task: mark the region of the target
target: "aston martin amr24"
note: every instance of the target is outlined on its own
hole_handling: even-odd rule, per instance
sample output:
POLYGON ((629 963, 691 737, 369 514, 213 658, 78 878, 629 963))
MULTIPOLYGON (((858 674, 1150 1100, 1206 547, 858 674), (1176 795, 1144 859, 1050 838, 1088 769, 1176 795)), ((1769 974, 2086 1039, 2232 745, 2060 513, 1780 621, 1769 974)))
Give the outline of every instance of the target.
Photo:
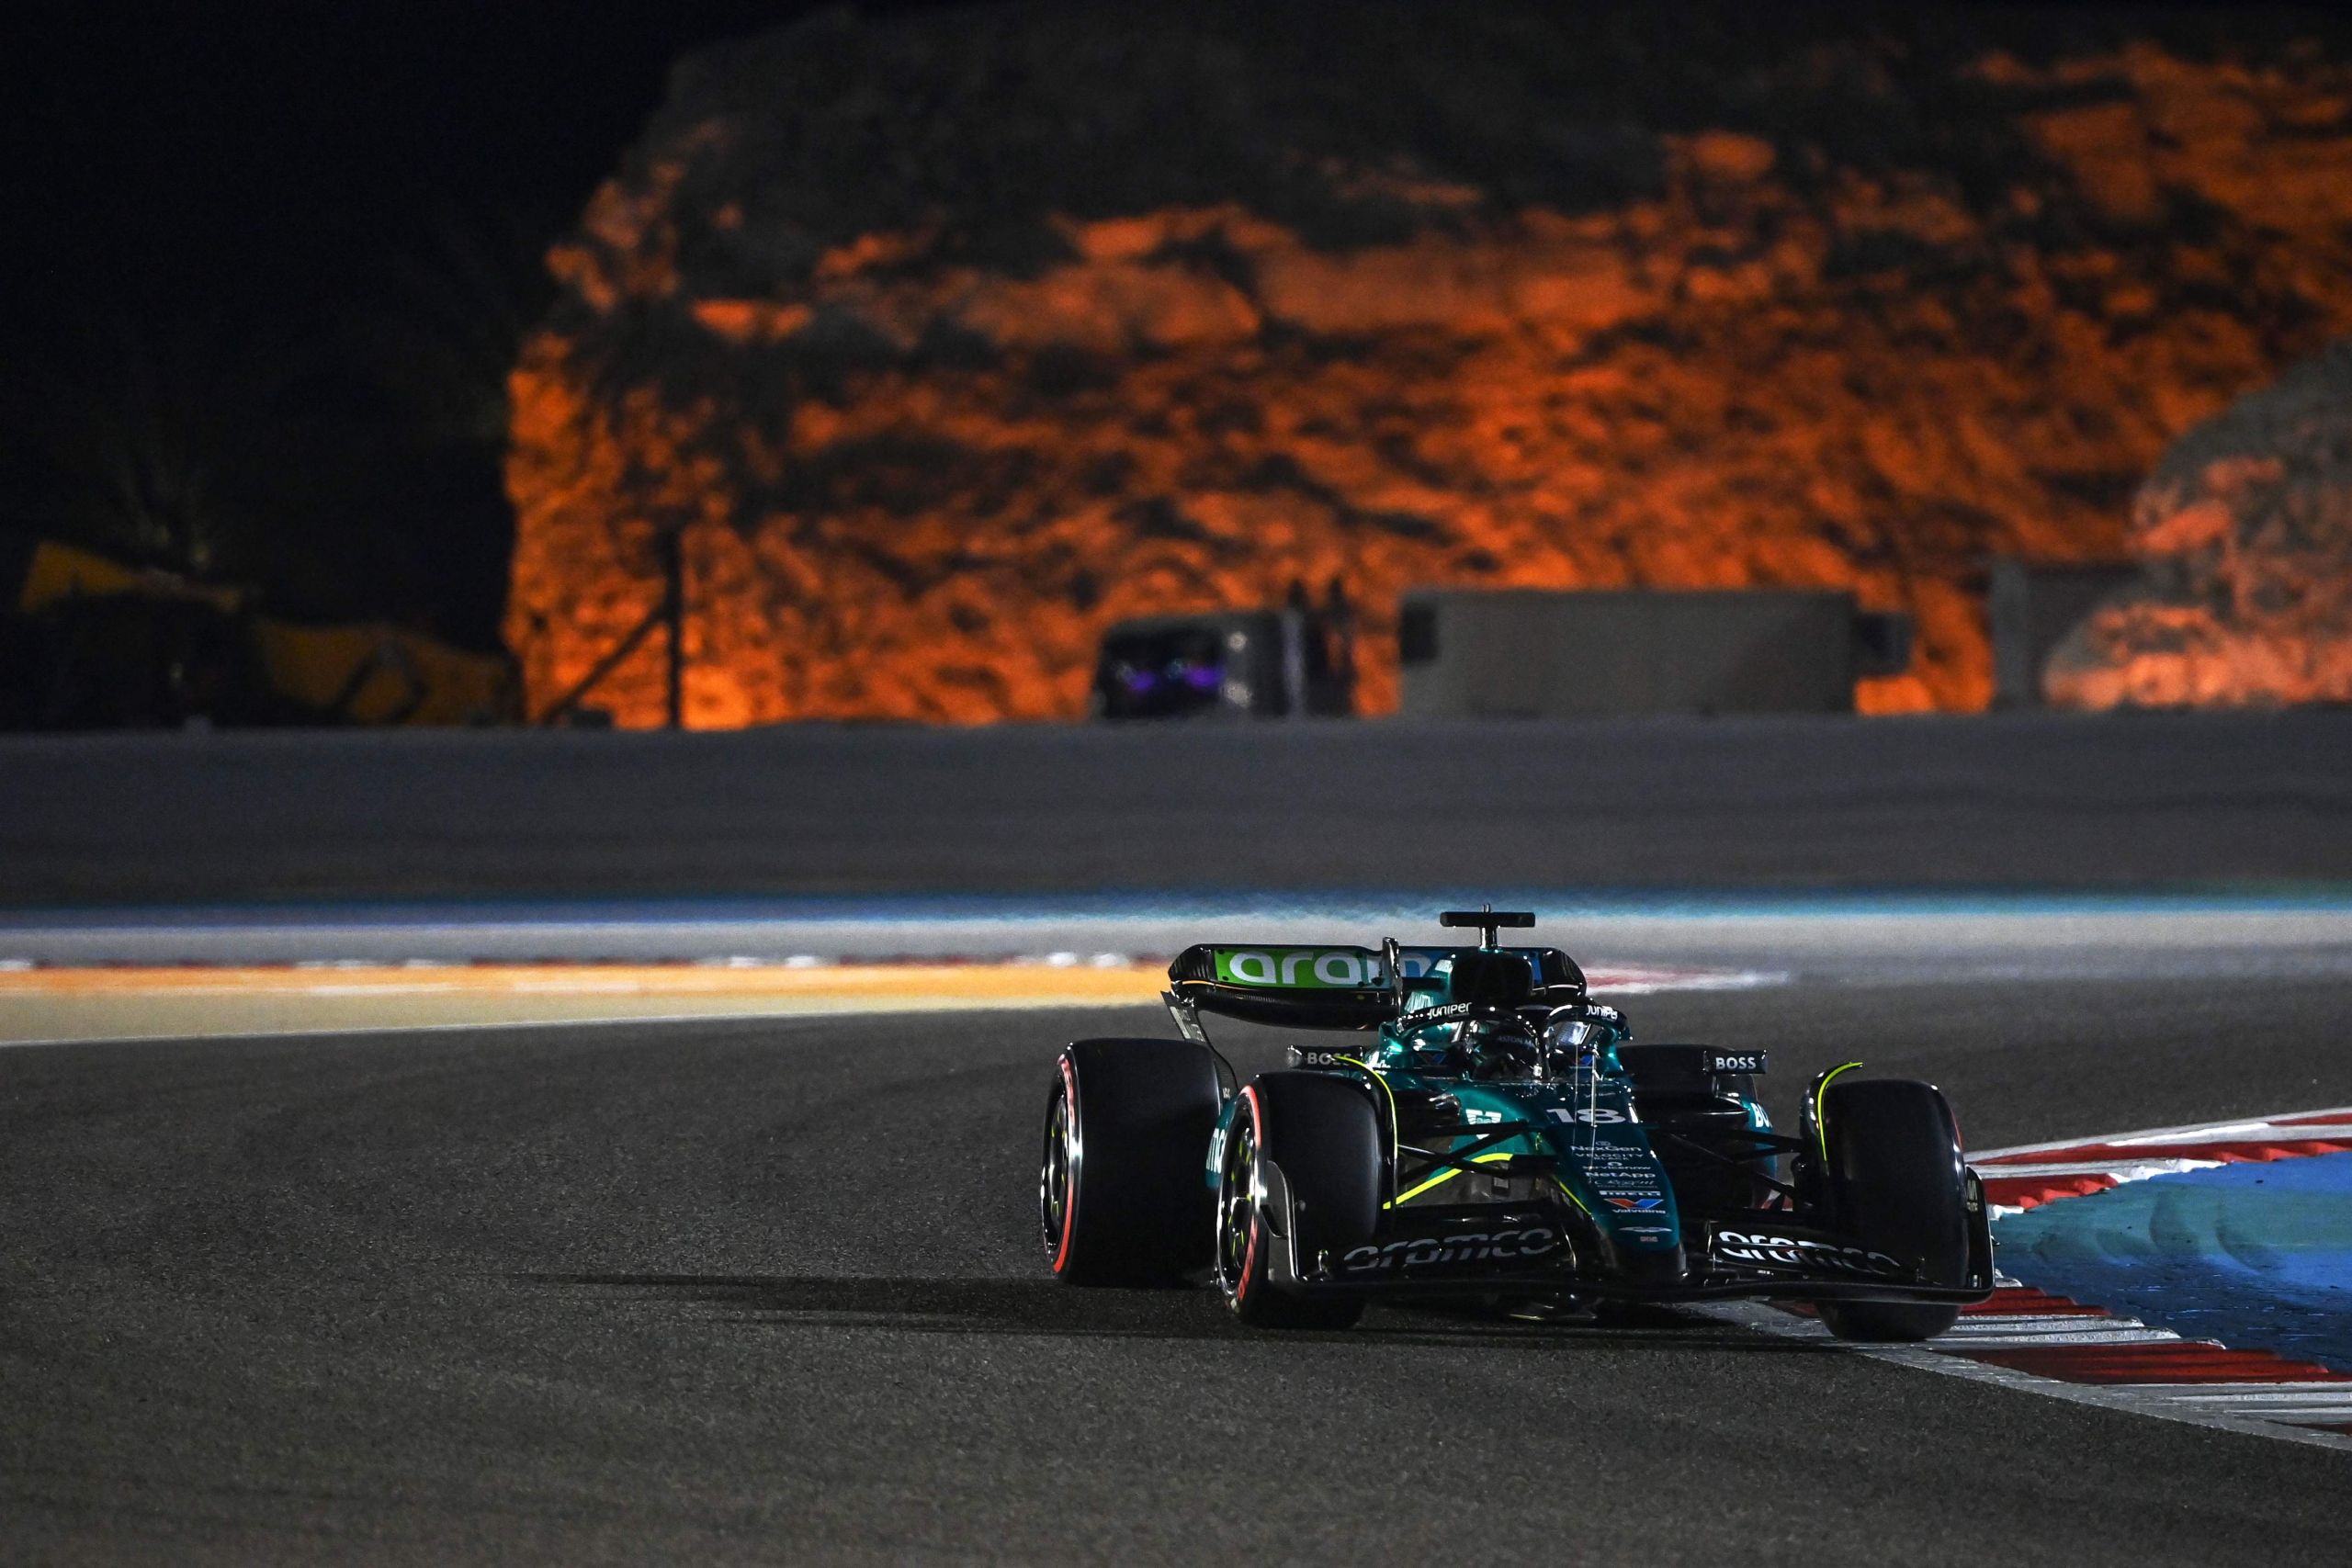
POLYGON ((1764 1298, 1807 1302, 1840 1338, 1902 1342, 1932 1337, 1994 1288, 1988 1213, 1945 1096, 1927 1082, 1861 1077, 1858 1062, 1833 1066, 1810 1081, 1793 1134, 1777 1130, 1754 1091, 1768 1053, 1699 1043, 1635 1043, 1623 1012, 1591 998, 1579 966, 1557 948, 1500 945, 1499 931, 1533 925, 1532 913, 1447 911, 1442 926, 1479 931, 1476 944, 1453 947, 1193 945, 1173 960, 1164 998, 1178 1037, 1080 1039, 1061 1051, 1046 1099, 1039 1182, 1040 1235, 1049 1269, 1071 1283, 1207 1283, 1243 1322, 1275 1328, 1346 1328, 1375 1300, 1451 1298, 1567 1313, 1611 1303, 1764 1298), (1208 1037, 1204 1013, 1317 1032, 1290 1050, 1290 1067, 1241 1079, 1208 1037))

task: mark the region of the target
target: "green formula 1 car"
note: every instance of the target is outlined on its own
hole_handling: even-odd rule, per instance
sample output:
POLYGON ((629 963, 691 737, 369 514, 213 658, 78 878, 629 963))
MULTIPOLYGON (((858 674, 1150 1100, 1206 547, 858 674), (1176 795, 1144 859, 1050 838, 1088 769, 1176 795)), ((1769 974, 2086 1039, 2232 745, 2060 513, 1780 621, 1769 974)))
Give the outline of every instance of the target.
POLYGON ((1841 1338, 1912 1341, 1940 1332, 1994 1288, 1988 1213, 1944 1096, 1921 1081, 1858 1078, 1849 1062, 1812 1081, 1795 1137, 1776 1132, 1752 1089, 1766 1054, 1695 1044, 1634 1044, 1623 1013, 1589 998, 1582 972, 1558 949, 1498 946, 1498 931, 1533 925, 1531 913, 1451 911, 1442 924, 1480 929, 1478 945, 1447 948, 1196 945, 1176 957, 1165 998, 1182 1039, 1083 1039, 1062 1051, 1048 1097, 1040 1173, 1041 1238, 1053 1273, 1074 1283, 1210 1281, 1243 1321, 1269 1326, 1343 1328, 1374 1299, 1452 1297, 1574 1312, 1604 1302, 1670 1303, 1736 1297, 1807 1300, 1841 1338), (1203 1012, 1361 1037, 1293 1047, 1291 1067, 1241 1082, 1202 1028, 1203 1012))

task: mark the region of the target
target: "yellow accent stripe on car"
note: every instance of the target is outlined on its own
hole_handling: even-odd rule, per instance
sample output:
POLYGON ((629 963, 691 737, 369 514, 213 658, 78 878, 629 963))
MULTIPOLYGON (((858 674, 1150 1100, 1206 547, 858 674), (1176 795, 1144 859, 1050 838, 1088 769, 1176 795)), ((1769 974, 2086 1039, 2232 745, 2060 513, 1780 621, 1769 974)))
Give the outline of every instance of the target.
POLYGON ((1591 1212, 1577 1194, 1562 1179, 1555 1176, 1555 1184, 1577 1209, 1591 1218, 1591 1212))
POLYGON ((1823 1103, 1826 1089, 1837 1077, 1845 1072, 1862 1066, 1862 1062, 1851 1061, 1840 1065, 1824 1075, 1815 1095, 1814 1114, 1815 1130, 1822 1159, 1826 1164, 1828 1157, 1823 1103))
MULTIPOLYGON (((1456 1166, 1399 1194, 1396 1201, 1401 1203, 1430 1190, 1463 1173, 1462 1168, 1456 1166)), ((1472 1156, 1470 1163, 1479 1164, 1509 1159, 1514 1156, 1509 1152, 1497 1152, 1472 1156)))

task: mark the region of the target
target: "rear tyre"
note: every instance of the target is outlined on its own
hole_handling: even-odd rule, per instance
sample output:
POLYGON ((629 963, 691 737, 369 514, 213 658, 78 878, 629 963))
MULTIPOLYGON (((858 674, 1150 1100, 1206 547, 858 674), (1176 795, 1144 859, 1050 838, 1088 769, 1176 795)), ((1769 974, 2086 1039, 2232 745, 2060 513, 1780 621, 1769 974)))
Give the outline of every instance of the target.
POLYGON ((1242 1322, 1271 1328, 1341 1329, 1355 1325, 1365 1308, 1361 1297, 1308 1297, 1283 1292, 1270 1280, 1274 1248, 1284 1244, 1266 1209, 1272 1198, 1266 1166, 1276 1166, 1289 1195, 1288 1213, 1278 1221, 1290 1231, 1294 1256, 1308 1266, 1323 1252, 1336 1258, 1370 1241, 1376 1225, 1381 1174, 1382 1133, 1378 1116, 1360 1083, 1309 1071, 1263 1074, 1243 1089, 1221 1151, 1216 1207, 1216 1274, 1220 1294, 1242 1322))
POLYGON ((1061 1053, 1046 1106, 1039 1169, 1039 1231, 1048 1267, 1057 1278, 1074 1284, 1172 1284, 1207 1266, 1214 1207, 1202 1168, 1222 1100, 1211 1053, 1192 1043, 1161 1039, 1096 1039, 1075 1042, 1061 1053))
MULTIPOLYGON (((1970 1251, 1964 1164, 1954 1118, 1941 1093, 1930 1085, 1908 1079, 1833 1083, 1824 1094, 1823 1117, 1828 1157, 1828 1195, 1841 1226, 1871 1248, 1906 1263, 1920 1262, 1928 1283, 1958 1288, 1968 1284, 1970 1251)), ((1946 1331, 1957 1321, 1957 1304, 1851 1301, 1819 1303, 1824 1325, 1839 1339, 1878 1342, 1915 1342, 1946 1331)))

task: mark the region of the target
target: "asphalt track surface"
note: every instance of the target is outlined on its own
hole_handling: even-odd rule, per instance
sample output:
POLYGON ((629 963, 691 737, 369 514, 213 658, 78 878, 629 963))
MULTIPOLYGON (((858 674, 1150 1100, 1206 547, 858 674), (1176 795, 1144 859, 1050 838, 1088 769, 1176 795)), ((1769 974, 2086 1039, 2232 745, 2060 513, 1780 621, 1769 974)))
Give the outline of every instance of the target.
MULTIPOLYGON (((1674 1314, 1615 1326, 1557 1329, 1379 1310, 1350 1334, 1273 1337, 1233 1326, 1204 1294, 1067 1290, 1044 1277, 1034 1229, 1034 1136, 1049 1060, 1061 1037, 1159 1027, 1147 1012, 707 1021, 0 1051, 0 1559, 10 1562, 1105 1561, 1839 1562, 2343 1561, 2352 1473, 2338 1454, 2036 1397, 1674 1314)), ((2352 1100, 2340 976, 1836 984, 1645 998, 1641 1032, 1770 1045, 1777 1100, 1844 1055, 1942 1083, 1979 1147, 2352 1100)), ((1243 1068, 1274 1065, 1273 1035, 1249 1033, 1243 1068)))

